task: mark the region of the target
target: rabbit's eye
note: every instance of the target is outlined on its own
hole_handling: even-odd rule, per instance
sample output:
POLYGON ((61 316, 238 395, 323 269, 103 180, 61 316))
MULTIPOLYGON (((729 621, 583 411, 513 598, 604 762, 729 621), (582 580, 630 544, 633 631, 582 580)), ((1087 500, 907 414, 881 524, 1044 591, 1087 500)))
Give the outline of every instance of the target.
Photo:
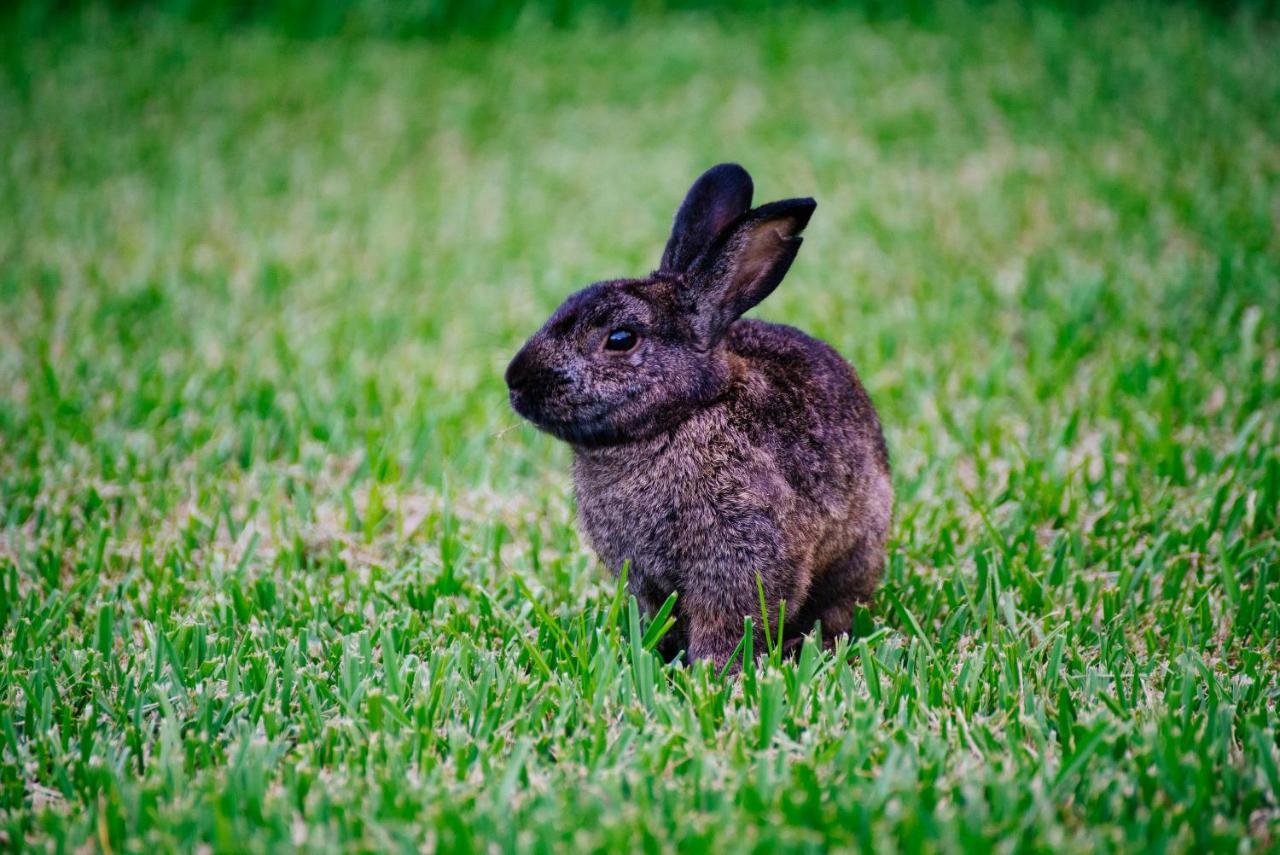
POLYGON ((610 351, 621 352, 628 351, 635 347, 639 337, 632 331, 624 329, 619 329, 611 332, 607 335, 604 344, 605 349, 610 351))

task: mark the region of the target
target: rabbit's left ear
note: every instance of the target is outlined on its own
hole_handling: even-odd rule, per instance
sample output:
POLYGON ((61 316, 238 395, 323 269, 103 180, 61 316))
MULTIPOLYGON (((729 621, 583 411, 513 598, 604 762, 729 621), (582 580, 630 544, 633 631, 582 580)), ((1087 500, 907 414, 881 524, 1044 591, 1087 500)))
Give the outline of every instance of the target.
POLYGON ((727 228, 690 271, 687 285, 695 344, 705 350, 713 346, 737 318, 767 297, 783 279, 799 250, 802 240, 801 235, 817 205, 811 197, 774 202, 747 212, 727 228))

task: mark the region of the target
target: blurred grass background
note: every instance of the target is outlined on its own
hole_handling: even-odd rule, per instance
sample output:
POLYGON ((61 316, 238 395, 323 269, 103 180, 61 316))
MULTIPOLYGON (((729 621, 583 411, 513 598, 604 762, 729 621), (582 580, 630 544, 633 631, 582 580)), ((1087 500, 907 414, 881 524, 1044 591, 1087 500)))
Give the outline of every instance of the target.
POLYGON ((1037 850, 1268 848, 1275 839, 1280 429, 1280 33, 1269 5, 935 3, 777 6, 199 3, 23 4, 5 11, 0 67, 0 794, 5 842, 109 848, 474 848, 728 846, 817 850, 879 843, 906 851, 1017 844, 1037 850), (569 292, 596 278, 644 273, 656 263, 676 203, 702 168, 732 158, 751 169, 762 199, 812 193, 820 205, 787 283, 755 313, 823 336, 857 365, 883 417, 900 501, 886 590, 862 622, 860 646, 723 685, 699 671, 657 669, 572 523, 566 451, 509 414, 500 373, 517 346, 569 292))
MULTIPOLYGON (((15 5, 25 29, 62 21, 69 14, 97 7, 113 14, 163 14, 183 21, 224 28, 256 26, 296 39, 337 36, 448 39, 462 37, 492 37, 529 25, 563 28, 577 24, 617 25, 670 13, 693 12, 723 16, 777 14, 817 10, 849 12, 869 21, 907 20, 918 25, 937 24, 959 9, 977 15, 1007 4, 991 0, 822 0, 811 2, 752 0, 474 0, 405 0, 312 0, 111 0, 29 0, 15 5)), ((1241 12, 1272 17, 1280 7, 1276 0, 1189 0, 1188 6, 1226 18, 1241 12)), ((1104 0, 1065 1, 1042 0, 1017 5, 1027 8, 1037 6, 1072 15, 1097 13, 1109 4, 1104 0)), ((1163 4, 1148 3, 1144 7, 1147 13, 1158 14, 1163 4)))

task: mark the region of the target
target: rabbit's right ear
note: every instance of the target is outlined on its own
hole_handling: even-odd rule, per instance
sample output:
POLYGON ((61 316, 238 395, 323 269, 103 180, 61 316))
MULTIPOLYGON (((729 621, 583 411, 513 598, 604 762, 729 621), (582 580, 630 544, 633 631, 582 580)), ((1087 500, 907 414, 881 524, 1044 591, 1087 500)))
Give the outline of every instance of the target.
POLYGON ((693 263, 727 226, 751 207, 754 183, 746 170, 736 163, 723 163, 711 168, 695 181, 675 216, 672 231, 661 260, 659 272, 686 273, 693 263))

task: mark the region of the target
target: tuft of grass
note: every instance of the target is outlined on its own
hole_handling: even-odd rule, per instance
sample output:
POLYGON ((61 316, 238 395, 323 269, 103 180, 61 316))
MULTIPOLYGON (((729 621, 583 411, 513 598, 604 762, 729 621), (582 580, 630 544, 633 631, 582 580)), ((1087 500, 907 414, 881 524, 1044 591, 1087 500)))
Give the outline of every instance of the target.
POLYGON ((622 29, 589 25, 480 43, 295 42, 261 29, 213 30, 161 15, 117 19, 98 13, 10 44, 0 80, 0 836, 7 850, 546 850, 1265 851, 1280 832, 1277 647, 1280 630, 1280 110, 1280 33, 1246 15, 1212 19, 1187 7, 1152 16, 1119 3, 1080 17, 1051 9, 941 7, 927 26, 836 10, 641 19, 622 29), (821 204, 789 281, 757 312, 825 337, 857 364, 886 424, 899 500, 885 588, 837 650, 763 651, 734 679, 655 656, 666 616, 648 623, 575 533, 565 450, 509 414, 500 375, 508 356, 568 291, 593 279, 650 269, 680 194, 703 167, 727 158, 753 169, 762 198, 813 193, 821 204))

